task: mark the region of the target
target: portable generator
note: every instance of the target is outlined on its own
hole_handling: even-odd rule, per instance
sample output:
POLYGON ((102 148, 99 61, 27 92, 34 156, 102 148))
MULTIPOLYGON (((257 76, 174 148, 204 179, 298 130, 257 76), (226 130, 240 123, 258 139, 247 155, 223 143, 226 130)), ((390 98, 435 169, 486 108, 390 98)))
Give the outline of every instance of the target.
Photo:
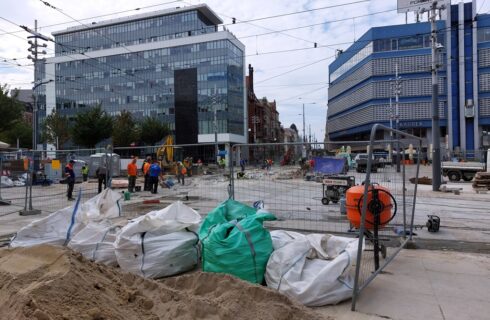
POLYGON ((331 202, 334 203, 338 203, 341 197, 345 195, 348 189, 355 185, 355 176, 340 176, 334 175, 336 176, 324 176, 322 183, 322 197, 321 201, 323 205, 327 205, 331 202))

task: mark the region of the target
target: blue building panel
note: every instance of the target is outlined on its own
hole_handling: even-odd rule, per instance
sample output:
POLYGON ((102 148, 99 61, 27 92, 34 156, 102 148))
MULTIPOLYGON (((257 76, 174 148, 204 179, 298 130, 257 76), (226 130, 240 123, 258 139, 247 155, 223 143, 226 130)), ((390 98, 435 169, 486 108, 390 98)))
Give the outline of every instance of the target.
MULTIPOLYGON (((389 82, 394 83, 395 73, 395 66, 398 66, 401 90, 399 97, 401 130, 423 136, 427 148, 432 141, 431 132, 431 53, 430 24, 426 22, 371 28, 357 41, 340 55, 329 66, 330 85, 329 92, 329 106, 327 114, 327 130, 331 140, 357 140, 366 137, 374 123, 389 124, 388 114, 390 95, 394 106, 394 94, 390 88, 389 82), (361 54, 368 44, 372 45, 368 55, 361 54)), ((448 143, 454 148, 459 148, 462 144, 467 151, 479 148, 476 142, 475 122, 479 121, 478 131, 489 130, 490 106, 490 15, 486 14, 476 16, 477 26, 477 44, 473 40, 473 2, 469 2, 450 6, 451 30, 447 29, 445 20, 437 20, 437 42, 443 45, 440 67, 438 73, 440 90, 439 99, 439 107, 441 118, 441 139, 449 138, 448 143), (466 118, 464 106, 471 100, 478 105, 479 111, 475 116, 466 118), (464 8, 464 36, 460 40, 458 30, 460 18, 458 10, 462 4, 464 8), (477 50, 477 66, 476 70, 473 61, 474 50, 477 50), (474 78, 478 79, 478 93, 474 91, 474 78), (464 43, 463 52, 459 53, 459 43, 464 43), (464 66, 464 75, 459 71, 460 63, 464 66), (445 42, 449 33, 449 43, 445 42), (448 128, 448 118, 452 119, 448 128), (465 78, 460 84, 460 77, 465 78)))

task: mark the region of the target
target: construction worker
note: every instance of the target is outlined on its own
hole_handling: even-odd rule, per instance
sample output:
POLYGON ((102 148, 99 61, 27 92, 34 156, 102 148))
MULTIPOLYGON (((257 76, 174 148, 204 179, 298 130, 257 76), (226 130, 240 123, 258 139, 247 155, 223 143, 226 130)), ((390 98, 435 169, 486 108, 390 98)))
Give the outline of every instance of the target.
POLYGON ((106 189, 106 178, 107 170, 104 161, 101 161, 100 165, 99 166, 96 171, 96 173, 98 180, 98 193, 101 193, 102 191, 102 184, 104 185, 104 189, 106 189))
POLYGON ((154 159, 149 169, 149 174, 151 191, 153 194, 157 194, 158 182, 161 171, 160 165, 158 163, 157 159, 154 159))
POLYGON ((81 169, 81 171, 83 179, 84 182, 88 181, 88 179, 89 169, 87 165, 83 165, 81 169))
POLYGON ((135 186, 136 182, 137 174, 137 158, 135 157, 133 157, 131 161, 128 165, 127 167, 128 179, 128 190, 130 193, 134 193, 135 186))
POLYGON ((145 160, 143 164, 142 169, 144 177, 144 191, 151 191, 150 180, 149 170, 151 165, 151 157, 148 156, 145 160))
POLYGON ((240 162, 241 172, 244 172, 245 170, 245 159, 241 158, 240 157, 240 162))
POLYGON ((74 160, 70 160, 68 164, 65 166, 65 170, 64 170, 66 178, 67 184, 67 197, 68 201, 72 201, 75 200, 72 195, 74 187, 75 181, 75 175, 74 171, 73 166, 75 162, 74 160))
POLYGON ((181 163, 183 162, 178 162, 177 173, 178 183, 181 183, 183 186, 185 183, 185 176, 187 172, 187 171, 186 167, 181 163))

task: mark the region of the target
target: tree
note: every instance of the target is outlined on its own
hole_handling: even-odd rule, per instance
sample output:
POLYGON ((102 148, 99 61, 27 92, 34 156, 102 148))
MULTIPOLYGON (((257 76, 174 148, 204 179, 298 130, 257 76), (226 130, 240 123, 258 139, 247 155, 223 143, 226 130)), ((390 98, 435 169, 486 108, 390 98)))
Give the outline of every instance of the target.
POLYGON ((23 113, 25 110, 24 106, 16 98, 19 92, 15 91, 10 91, 11 95, 12 96, 8 96, 9 92, 8 85, 0 85, 0 114, 2 119, 0 122, 0 134, 5 134, 9 130, 16 126, 18 122, 22 120, 23 113))
POLYGON ((96 106, 84 112, 78 113, 74 120, 74 124, 71 129, 73 141, 76 145, 92 148, 98 143, 103 140, 110 137, 112 132, 112 117, 107 114, 101 107, 101 105, 96 105, 96 106))
POLYGON ((47 116, 42 125, 42 134, 41 138, 44 142, 53 144, 58 146, 57 147, 61 147, 70 140, 70 125, 69 120, 66 116, 62 115, 57 112, 54 112, 47 116))
POLYGON ((170 129, 168 125, 155 118, 150 117, 146 117, 140 124, 141 132, 141 141, 148 145, 152 146, 163 139, 166 136, 170 134, 170 129))
POLYGON ((136 122, 134 121, 130 112, 123 110, 119 115, 115 117, 113 125, 112 138, 114 147, 124 147, 128 146, 132 143, 138 141, 139 137, 139 131, 136 126, 136 122))
POLYGON ((17 146, 17 138, 19 142, 19 147, 24 148, 32 148, 32 126, 21 120, 17 120, 8 131, 4 131, 0 136, 0 140, 8 143, 12 146, 17 146))

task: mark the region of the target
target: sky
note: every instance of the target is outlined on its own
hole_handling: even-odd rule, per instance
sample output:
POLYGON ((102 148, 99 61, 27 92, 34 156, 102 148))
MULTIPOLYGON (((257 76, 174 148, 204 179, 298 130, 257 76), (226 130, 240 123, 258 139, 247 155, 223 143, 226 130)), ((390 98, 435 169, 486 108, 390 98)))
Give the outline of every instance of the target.
MULTIPOLYGON (((337 49, 345 49, 372 27, 405 23, 405 15, 396 13, 396 0, 210 0, 206 1, 194 0, 177 1, 165 0, 85 0, 81 1, 65 0, 48 0, 47 2, 75 19, 88 23, 162 9, 206 3, 222 18, 226 27, 246 45, 246 65, 251 64, 254 68, 254 89, 258 98, 266 97, 276 101, 282 125, 288 128, 293 122, 302 132, 302 106, 305 102, 306 133, 311 126, 311 133, 319 142, 324 138, 328 93, 328 66, 333 60, 337 49), (302 26, 306 28, 283 31, 302 26), (232 25, 232 18, 236 19, 236 24, 232 25), (112 14, 121 11, 129 11, 124 13, 112 14), (297 12, 311 10, 303 13, 297 12)), ((8 83, 11 88, 32 88, 33 70, 29 65, 26 33, 13 24, 0 19, 0 84, 8 83), (10 59, 8 63, 2 62, 5 58, 10 59), (23 67, 13 66, 18 63, 23 67)), ((33 28, 34 19, 38 20, 39 32, 46 34, 81 24, 45 5, 39 0, 0 0, 1 8, 0 17, 5 18, 18 25, 25 25, 33 28)), ((480 14, 490 12, 490 1, 478 0, 477 7, 480 14)), ((47 47, 47 56, 52 56, 54 51, 51 45, 47 47)), ((414 22, 414 16, 409 13, 408 22, 414 22)))

